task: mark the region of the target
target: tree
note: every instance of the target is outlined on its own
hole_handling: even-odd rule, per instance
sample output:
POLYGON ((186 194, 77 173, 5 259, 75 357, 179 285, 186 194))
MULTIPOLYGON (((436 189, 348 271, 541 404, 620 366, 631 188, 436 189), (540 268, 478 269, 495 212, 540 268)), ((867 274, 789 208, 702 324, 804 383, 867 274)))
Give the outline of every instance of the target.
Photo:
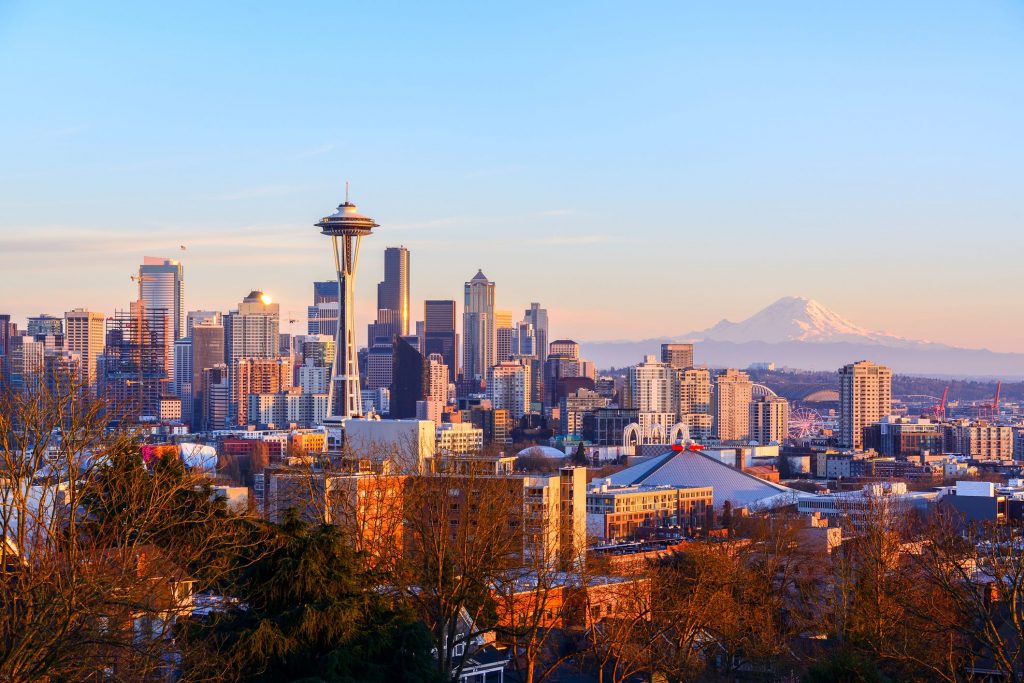
POLYGON ((466 659, 475 653, 479 636, 495 625, 496 615, 492 589, 510 570, 522 561, 525 541, 522 521, 524 515, 523 482, 517 478, 481 475, 474 473, 443 472, 409 478, 405 491, 405 551, 395 576, 395 585, 400 587, 414 612, 428 627, 436 653, 437 674, 457 680, 466 659))
POLYGON ((579 443, 575 452, 571 459, 571 465, 585 467, 590 464, 590 460, 586 453, 586 449, 583 443, 579 443))
POLYGON ((439 681, 431 651, 429 634, 410 612, 397 606, 393 592, 380 590, 375 577, 364 569, 338 526, 303 523, 292 509, 282 525, 268 525, 267 549, 255 561, 242 568, 236 587, 237 604, 225 612, 212 615, 208 623, 191 622, 180 633, 194 648, 186 648, 185 677, 261 681, 312 680, 353 681, 439 681))
POLYGON ((176 461, 154 461, 157 472, 145 468, 138 443, 131 432, 110 422, 118 411, 92 395, 75 376, 56 373, 24 392, 0 391, 0 466, 5 480, 0 495, 0 623, 0 680, 81 680, 103 669, 123 679, 142 679, 167 669, 175 649, 169 633, 176 619, 189 611, 193 571, 213 573, 218 564, 214 550, 230 542, 213 521, 224 508, 210 499, 209 489, 197 489, 200 480, 184 472, 176 461), (172 475, 161 474, 176 466, 172 475))

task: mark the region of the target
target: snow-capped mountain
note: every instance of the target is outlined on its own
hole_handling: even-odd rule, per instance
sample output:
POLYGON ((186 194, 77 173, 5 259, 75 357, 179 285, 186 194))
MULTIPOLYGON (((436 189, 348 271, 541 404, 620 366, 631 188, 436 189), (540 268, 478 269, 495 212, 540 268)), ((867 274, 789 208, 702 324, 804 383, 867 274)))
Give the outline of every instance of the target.
POLYGON ((684 335, 686 339, 723 341, 735 343, 761 342, 774 343, 794 341, 824 343, 846 342, 879 344, 885 346, 904 347, 909 344, 922 343, 895 336, 868 330, 853 323, 815 300, 802 297, 783 297, 742 322, 732 322, 724 319, 712 327, 705 330, 684 335))
POLYGON ((660 343, 671 341, 690 341, 695 343, 695 361, 715 367, 744 367, 755 362, 774 362, 780 366, 811 370, 833 370, 847 363, 865 359, 889 365, 899 373, 920 374, 1003 377, 1007 379, 1024 377, 1024 353, 998 353, 981 349, 966 349, 927 341, 910 339, 863 328, 814 300, 800 297, 784 297, 739 323, 723 320, 710 328, 679 336, 635 341, 583 343, 582 354, 601 368, 622 367, 635 364, 648 354, 658 354, 660 343))

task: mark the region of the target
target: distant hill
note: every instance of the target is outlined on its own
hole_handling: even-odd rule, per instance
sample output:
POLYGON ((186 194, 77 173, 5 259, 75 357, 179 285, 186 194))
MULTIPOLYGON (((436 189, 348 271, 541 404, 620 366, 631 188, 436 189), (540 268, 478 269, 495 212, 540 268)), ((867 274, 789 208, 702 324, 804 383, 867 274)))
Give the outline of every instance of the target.
POLYGON ((1008 379, 1024 378, 1024 353, 1003 353, 980 349, 967 349, 934 342, 915 340, 867 330, 813 300, 799 297, 785 297, 741 322, 723 320, 710 328, 678 336, 636 341, 582 342, 581 354, 601 368, 629 366, 641 361, 645 354, 659 354, 661 342, 687 341, 695 343, 695 361, 717 367, 742 367, 759 362, 775 362, 778 366, 812 370, 834 370, 847 363, 862 359, 890 365, 898 373, 938 376, 1002 377, 1008 379))

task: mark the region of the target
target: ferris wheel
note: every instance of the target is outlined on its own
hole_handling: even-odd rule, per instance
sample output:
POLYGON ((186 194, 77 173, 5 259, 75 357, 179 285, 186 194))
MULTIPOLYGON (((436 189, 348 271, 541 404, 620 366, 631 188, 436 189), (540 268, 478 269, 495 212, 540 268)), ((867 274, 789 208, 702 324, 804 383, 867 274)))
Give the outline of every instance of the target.
POLYGON ((790 437, 796 439, 802 438, 820 433, 825 421, 817 411, 809 408, 802 407, 794 410, 790 413, 788 426, 790 437))

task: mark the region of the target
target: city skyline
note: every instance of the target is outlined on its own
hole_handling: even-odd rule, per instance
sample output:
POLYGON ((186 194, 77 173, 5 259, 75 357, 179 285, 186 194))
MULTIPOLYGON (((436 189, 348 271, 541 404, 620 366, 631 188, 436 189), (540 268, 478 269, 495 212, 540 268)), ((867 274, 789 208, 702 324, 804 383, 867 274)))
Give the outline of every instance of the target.
MULTIPOLYGON (((540 298, 564 335, 583 341, 670 336, 744 317, 787 294, 819 299, 867 327, 967 347, 1018 352, 1023 325, 1012 309, 1022 201, 1016 186, 1024 162, 1015 119, 1023 100, 1024 14, 1013 2, 966 7, 919 3, 824 7, 802 3, 737 10, 656 6, 626 16, 607 5, 547 8, 515 13, 492 9, 470 16, 409 6, 401 13, 348 7, 344 19, 360 27, 343 63, 325 45, 296 37, 342 20, 337 8, 269 9, 252 17, 202 8, 138 8, 128 23, 113 6, 61 9, 18 2, 0 9, 0 69, 14 101, 36 104, 4 111, 3 216, 0 220, 0 292, 15 319, 78 305, 109 313, 124 305, 127 281, 142 254, 181 259, 189 272, 189 308, 220 308, 252 289, 265 290, 301 318, 310 279, 328 278, 323 246, 308 226, 349 178, 355 199, 387 226, 360 268, 375 280, 383 271, 383 247, 403 244, 418 255, 412 300, 457 298, 459 285, 480 268, 502 286, 500 308, 517 310, 540 298), (269 90, 261 74, 303 73, 269 90), (602 277, 634 265, 645 281, 602 277), (363 111, 343 106, 353 92, 373 103, 363 111), (731 263, 729 283, 715 279, 719 258, 731 263), (863 278, 866 267, 886 270, 886 278, 863 278), (683 262, 691 282, 675 286, 683 262), (630 333, 607 329, 609 320, 621 321, 630 333), (957 308, 959 325, 948 325, 948 309, 957 308)), ((357 320, 373 320, 373 291, 366 287, 357 301, 357 320)))

